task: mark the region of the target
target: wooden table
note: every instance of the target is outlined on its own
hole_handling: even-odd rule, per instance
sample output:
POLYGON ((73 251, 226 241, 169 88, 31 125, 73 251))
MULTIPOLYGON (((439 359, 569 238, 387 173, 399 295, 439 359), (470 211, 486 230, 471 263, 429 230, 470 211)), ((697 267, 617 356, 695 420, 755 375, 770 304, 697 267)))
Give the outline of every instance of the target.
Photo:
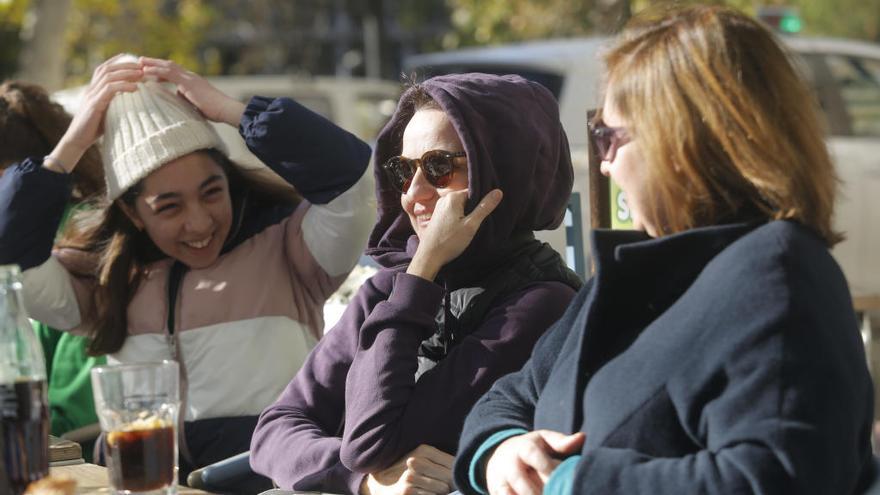
MULTIPOLYGON (((50 474, 54 476, 64 476, 72 478, 77 481, 77 494, 111 494, 112 491, 109 486, 109 480, 107 468, 92 464, 84 463, 75 465, 54 467, 50 467, 50 474)), ((178 486, 178 494, 183 495, 205 495, 209 493, 203 491, 183 486, 178 486)))

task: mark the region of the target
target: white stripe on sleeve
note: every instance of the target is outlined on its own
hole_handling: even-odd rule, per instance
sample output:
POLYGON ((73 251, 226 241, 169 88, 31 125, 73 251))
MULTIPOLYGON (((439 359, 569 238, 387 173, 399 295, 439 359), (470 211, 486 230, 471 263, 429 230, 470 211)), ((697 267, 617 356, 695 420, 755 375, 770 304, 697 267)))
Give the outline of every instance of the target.
POLYGON ((22 275, 24 306, 30 317, 52 327, 62 330, 68 330, 76 328, 81 322, 81 315, 75 291, 72 284, 71 275, 54 256, 50 256, 47 261, 40 265, 24 271, 22 275))
POLYGON ((375 223, 377 208, 372 163, 357 182, 349 189, 325 205, 311 205, 302 222, 304 240, 311 254, 328 275, 332 277, 344 274, 350 271, 364 250, 367 239, 375 223))

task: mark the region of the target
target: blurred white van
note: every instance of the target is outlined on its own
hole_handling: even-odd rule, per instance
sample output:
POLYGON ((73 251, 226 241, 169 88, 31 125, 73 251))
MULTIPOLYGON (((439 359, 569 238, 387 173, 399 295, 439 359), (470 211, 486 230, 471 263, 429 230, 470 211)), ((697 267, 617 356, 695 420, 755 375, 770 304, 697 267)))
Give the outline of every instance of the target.
MULTIPOLYGON (((218 76, 206 78, 216 87, 239 100, 245 102, 255 95, 271 97, 291 97, 308 108, 325 117, 367 142, 372 142, 394 110, 402 86, 394 81, 358 78, 312 77, 307 78, 282 75, 252 75, 248 76, 218 76)), ((52 98, 61 104, 71 113, 76 113, 85 85, 53 92, 52 98)))
POLYGON ((302 78, 291 76, 230 76, 208 77, 209 81, 224 92, 242 101, 246 101, 255 95, 271 97, 291 97, 306 107, 327 118, 367 142, 372 142, 395 109, 401 85, 391 81, 374 79, 323 77, 302 78))
MULTIPOLYGON (((309 78, 279 75, 256 75, 252 76, 226 76, 208 77, 209 81, 221 90, 239 100, 245 102, 255 95, 271 97, 291 97, 309 109, 327 118, 367 142, 371 143, 395 109, 401 85, 392 81, 356 78, 313 77, 309 78)), ((218 124, 214 125, 229 149, 231 158, 245 165, 254 165, 257 159, 249 151, 235 128, 218 124)), ((52 93, 53 99, 63 105, 68 112, 75 114, 86 86, 80 86, 52 93)))
MULTIPOLYGON (((823 38, 785 37, 785 41, 794 53, 805 75, 812 85, 824 111, 829 137, 828 143, 843 183, 836 218, 837 228, 847 233, 847 239, 833 250, 848 279, 854 296, 880 295, 880 45, 823 38)), ((589 214, 586 111, 602 104, 599 93, 602 69, 598 55, 608 40, 600 37, 541 41, 413 56, 405 60, 405 69, 421 77, 460 72, 515 73, 543 84, 555 94, 560 104, 561 120, 570 140, 575 168, 575 185, 566 226, 542 237, 565 254, 569 262, 581 275, 586 272, 589 243, 587 238, 589 214)), ((625 227, 630 221, 623 194, 612 184, 611 199, 614 226, 625 227)))
MULTIPOLYGON (((323 116, 372 145, 378 133, 394 112, 401 85, 390 81, 356 78, 315 77, 311 78, 299 78, 291 76, 221 76, 207 78, 211 83, 227 94, 245 102, 255 95, 270 97, 290 97, 311 110, 323 116)), ((235 128, 224 125, 216 125, 217 130, 229 147, 231 158, 245 165, 253 163, 256 158, 249 151, 235 128)))

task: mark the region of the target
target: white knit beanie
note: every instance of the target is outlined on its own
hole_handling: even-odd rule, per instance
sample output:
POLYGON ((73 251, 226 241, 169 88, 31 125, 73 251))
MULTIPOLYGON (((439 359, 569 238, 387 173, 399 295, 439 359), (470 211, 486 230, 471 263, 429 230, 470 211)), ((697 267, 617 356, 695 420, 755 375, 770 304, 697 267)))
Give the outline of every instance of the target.
POLYGON ((105 115, 102 155, 104 165, 108 199, 114 200, 139 181, 164 164, 195 151, 212 148, 219 150, 228 156, 228 151, 212 125, 187 101, 176 93, 170 85, 152 81, 139 83, 136 91, 117 94, 111 102, 105 115))

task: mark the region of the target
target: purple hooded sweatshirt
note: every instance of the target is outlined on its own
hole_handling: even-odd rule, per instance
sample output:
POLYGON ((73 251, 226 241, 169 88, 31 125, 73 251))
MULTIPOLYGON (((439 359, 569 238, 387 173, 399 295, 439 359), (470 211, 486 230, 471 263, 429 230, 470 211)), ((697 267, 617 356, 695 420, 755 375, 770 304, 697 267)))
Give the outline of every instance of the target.
MULTIPOLYGON (((443 268, 434 282, 404 273, 419 243, 400 201, 400 196, 377 165, 376 172, 379 216, 366 251, 384 268, 365 283, 350 303, 339 323, 324 336, 277 402, 263 412, 253 436, 251 462, 255 470, 272 478, 281 488, 356 494, 366 474, 385 469, 422 443, 454 454, 465 417, 478 398, 500 377, 523 366, 537 340, 561 315, 575 293, 576 283, 540 280, 493 299, 490 308, 426 372, 419 369, 421 349, 438 331, 439 314, 455 294, 477 287, 491 275, 506 270, 515 253, 525 245, 539 244, 530 233, 559 226, 572 188, 573 172, 567 140, 560 123, 557 102, 543 86, 516 76, 468 74, 435 77, 420 85, 446 113, 463 144, 468 160, 469 198, 465 210, 469 213, 487 192, 498 187, 505 193, 500 205, 486 218, 468 249, 443 268)), ((414 113, 412 88, 403 95, 394 116, 379 135, 373 163, 380 164, 401 152, 403 130, 414 113)))

